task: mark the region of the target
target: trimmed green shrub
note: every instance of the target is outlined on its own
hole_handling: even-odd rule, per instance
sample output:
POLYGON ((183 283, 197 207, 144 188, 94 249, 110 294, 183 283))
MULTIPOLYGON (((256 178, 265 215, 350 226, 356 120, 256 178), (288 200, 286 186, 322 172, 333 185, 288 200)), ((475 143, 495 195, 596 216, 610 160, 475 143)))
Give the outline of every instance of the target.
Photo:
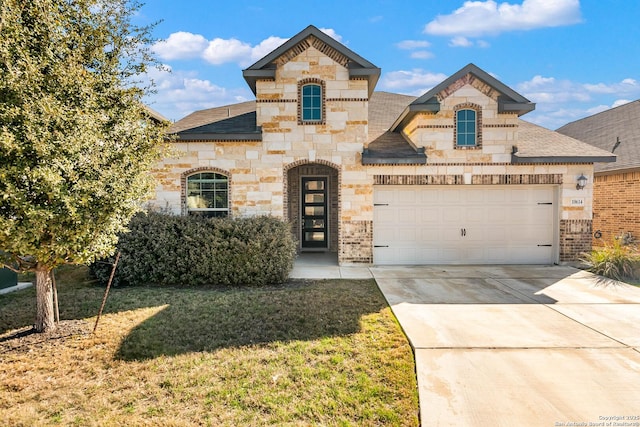
MULTIPOLYGON (((182 285, 186 286, 207 285, 237 286, 242 285, 258 286, 285 281, 293 267, 296 251, 296 246, 288 224, 277 218, 266 216, 234 219, 175 216, 153 212, 135 216, 129 225, 129 232, 121 235, 118 245, 121 256, 112 285, 182 285)), ((95 263, 91 267, 91 271, 101 282, 107 284, 115 256, 95 263)))
POLYGON ((640 261, 640 256, 632 245, 625 245, 618 239, 614 239, 612 243, 600 248, 595 249, 583 256, 581 260, 589 266, 588 270, 596 274, 609 278, 621 281, 628 279, 637 279, 634 266, 640 261))

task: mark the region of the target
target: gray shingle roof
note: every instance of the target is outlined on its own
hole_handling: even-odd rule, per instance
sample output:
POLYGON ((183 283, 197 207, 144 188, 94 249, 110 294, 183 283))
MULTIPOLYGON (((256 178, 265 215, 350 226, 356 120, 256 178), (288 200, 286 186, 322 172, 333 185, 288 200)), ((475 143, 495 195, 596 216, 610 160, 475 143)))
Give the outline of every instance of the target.
POLYGON ((363 164, 426 164, 426 157, 423 150, 418 150, 398 132, 393 132, 389 130, 395 120, 415 97, 385 92, 373 92, 369 102, 369 131, 368 146, 363 156, 363 164))
POLYGON ((640 99, 570 123, 559 128, 557 132, 567 135, 609 152, 614 152, 617 156, 617 161, 613 163, 595 165, 595 171, 603 173, 629 169, 640 168, 640 99), (619 138, 620 143, 615 147, 619 138))
POLYGON ((180 139, 184 141, 195 140, 210 140, 214 141, 218 140, 227 141, 262 141, 262 135, 261 128, 256 125, 256 112, 252 111, 227 118, 208 124, 185 130, 179 133, 180 139))
MULTIPOLYGON (((200 126, 206 125, 243 114, 256 111, 256 102, 253 100, 240 103, 196 111, 176 122, 169 128, 169 133, 175 134, 190 129, 196 128, 200 126)), ((253 121, 252 126, 254 129, 257 123, 253 121)))
MULTIPOLYGON (((426 157, 422 148, 417 148, 399 132, 393 132, 389 129, 407 106, 416 99, 415 97, 385 92, 373 92, 369 102, 369 137, 367 143, 367 149, 363 155, 363 164, 425 164, 426 157)), ((178 134, 178 141, 201 140, 261 140, 260 128, 256 126, 256 104, 254 100, 242 103, 213 108, 195 112, 177 122, 171 127, 170 132, 178 134)), ((613 161, 615 157, 611 153, 551 130, 520 120, 517 152, 512 156, 513 163, 551 163, 613 161)))
POLYGON ((517 150, 512 156, 512 162, 517 163, 576 163, 609 162, 615 161, 615 156, 608 152, 575 139, 523 120, 519 119, 517 150))

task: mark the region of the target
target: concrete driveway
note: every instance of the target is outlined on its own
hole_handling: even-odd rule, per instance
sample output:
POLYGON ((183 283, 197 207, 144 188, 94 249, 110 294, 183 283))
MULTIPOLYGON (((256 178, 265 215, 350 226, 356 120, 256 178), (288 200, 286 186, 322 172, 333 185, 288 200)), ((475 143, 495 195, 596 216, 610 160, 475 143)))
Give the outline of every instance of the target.
POLYGON ((600 283, 598 276, 569 267, 559 266, 430 266, 426 267, 375 267, 370 269, 415 350, 422 426, 524 426, 615 425, 640 426, 640 288, 616 282, 600 283))

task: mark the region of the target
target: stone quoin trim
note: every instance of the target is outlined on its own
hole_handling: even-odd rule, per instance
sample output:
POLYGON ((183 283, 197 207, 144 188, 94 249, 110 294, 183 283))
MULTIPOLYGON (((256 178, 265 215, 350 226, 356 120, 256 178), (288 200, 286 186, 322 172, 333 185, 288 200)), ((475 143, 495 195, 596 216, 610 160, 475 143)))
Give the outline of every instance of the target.
POLYGON ((228 216, 232 217, 232 180, 230 172, 216 167, 200 167, 188 170, 182 173, 180 178, 181 186, 181 215, 188 215, 187 202, 187 178, 195 173, 208 172, 217 173, 227 177, 228 207, 228 216))

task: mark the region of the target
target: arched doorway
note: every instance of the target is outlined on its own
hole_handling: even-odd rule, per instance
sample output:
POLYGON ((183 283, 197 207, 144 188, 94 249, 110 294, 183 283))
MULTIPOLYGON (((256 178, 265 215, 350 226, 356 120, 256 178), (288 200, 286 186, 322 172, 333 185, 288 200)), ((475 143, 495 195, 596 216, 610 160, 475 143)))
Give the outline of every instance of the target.
POLYGON ((337 167, 326 162, 306 162, 291 165, 286 172, 286 193, 287 199, 285 210, 288 219, 292 225, 292 231, 298 242, 298 251, 303 252, 338 252, 339 235, 339 172, 337 167))

